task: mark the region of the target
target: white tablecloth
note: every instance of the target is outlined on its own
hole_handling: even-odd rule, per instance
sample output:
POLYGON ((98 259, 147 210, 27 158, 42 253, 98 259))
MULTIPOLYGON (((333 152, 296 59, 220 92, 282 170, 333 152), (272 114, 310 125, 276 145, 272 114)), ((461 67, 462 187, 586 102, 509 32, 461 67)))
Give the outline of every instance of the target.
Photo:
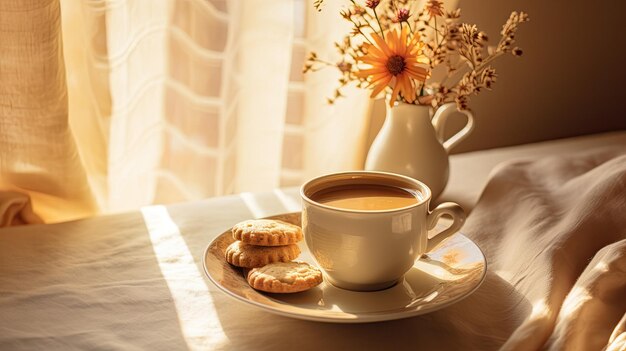
MULTIPOLYGON (((302 321, 274 315, 236 301, 217 290, 204 276, 200 259, 206 246, 215 237, 240 220, 299 210, 299 199, 296 188, 259 194, 244 194, 176 205, 146 207, 140 211, 57 224, 14 227, 0 230, 0 350, 44 349, 48 350, 101 349, 145 350, 210 349, 275 350, 296 348, 306 350, 379 349, 414 349, 435 350, 458 349, 468 331, 485 338, 485 348, 495 348, 507 339, 511 330, 500 330, 501 320, 495 319, 488 325, 476 326, 465 322, 462 305, 450 313, 447 309, 426 315, 402 320, 358 325, 342 325, 302 321)), ((459 201, 468 208, 474 205, 491 169, 499 162, 517 156, 569 153, 575 150, 610 144, 626 146, 626 132, 556 142, 453 156, 451 184, 443 197, 459 201)), ((505 323, 519 325, 522 320, 505 323)), ((505 310, 512 306, 494 306, 505 310)), ((468 299, 466 304, 480 301, 468 299)))

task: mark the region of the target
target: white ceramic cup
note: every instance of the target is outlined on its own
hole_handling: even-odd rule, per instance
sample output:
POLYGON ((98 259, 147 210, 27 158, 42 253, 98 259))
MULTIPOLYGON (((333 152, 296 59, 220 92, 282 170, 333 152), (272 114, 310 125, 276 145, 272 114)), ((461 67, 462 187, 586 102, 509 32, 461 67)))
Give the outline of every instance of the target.
POLYGON ((326 175, 310 180, 301 187, 301 196, 303 201, 302 226, 308 248, 325 274, 327 281, 340 288, 359 291, 372 291, 384 289, 394 285, 408 272, 420 255, 431 250, 444 239, 457 232, 465 221, 465 213, 458 204, 448 202, 440 204, 432 211, 428 210, 432 192, 425 184, 412 178, 391 173, 368 171, 354 171, 326 175), (324 189, 337 186, 367 184, 392 186, 409 190, 417 195, 417 202, 409 206, 390 210, 355 210, 332 207, 314 201, 311 196, 324 189), (442 215, 450 215, 453 220, 452 225, 428 239, 428 230, 434 228, 442 215))

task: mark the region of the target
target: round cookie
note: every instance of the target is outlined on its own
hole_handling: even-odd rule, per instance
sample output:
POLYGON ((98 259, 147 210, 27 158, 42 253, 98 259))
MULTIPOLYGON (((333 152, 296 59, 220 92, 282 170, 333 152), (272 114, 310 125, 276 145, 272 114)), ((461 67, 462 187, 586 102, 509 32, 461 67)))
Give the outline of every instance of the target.
POLYGON ((294 244, 303 239, 302 229, 298 226, 278 220, 259 219, 257 220, 247 220, 239 223, 232 227, 233 239, 242 241, 247 244, 262 246, 280 246, 294 244))
POLYGON ((321 271, 305 262, 283 262, 269 264, 259 268, 252 269, 247 275, 247 280, 250 286, 257 290, 274 293, 292 293, 304 291, 320 284, 323 280, 321 271))
POLYGON ((226 262, 239 267, 250 268, 261 267, 270 263, 277 262, 288 262, 296 258, 301 253, 299 248, 296 244, 281 246, 269 247, 250 245, 244 243, 240 241, 235 241, 226 248, 225 253, 226 262))

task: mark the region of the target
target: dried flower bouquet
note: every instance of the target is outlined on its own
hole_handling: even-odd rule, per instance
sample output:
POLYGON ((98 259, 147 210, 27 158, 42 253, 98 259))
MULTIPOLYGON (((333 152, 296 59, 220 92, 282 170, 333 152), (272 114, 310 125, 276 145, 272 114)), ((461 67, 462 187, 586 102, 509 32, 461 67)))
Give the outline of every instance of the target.
MULTIPOLYGON (((496 70, 489 64, 495 59, 507 53, 520 57, 522 50, 515 46, 515 37, 519 24, 528 21, 528 15, 523 12, 512 12, 502 29, 500 39, 495 46, 489 45, 487 35, 474 25, 460 22, 461 9, 445 11, 441 1, 431 0, 415 15, 412 11, 416 1, 406 0, 370 0, 362 1, 350 0, 348 5, 339 14, 352 24, 352 31, 344 37, 342 42, 334 43, 341 59, 334 61, 322 59, 314 52, 310 53, 305 63, 304 72, 315 71, 325 67, 335 67, 340 73, 339 84, 332 97, 328 98, 330 104, 343 95, 342 89, 351 82, 356 82, 357 86, 372 89, 371 98, 385 92, 390 94, 389 105, 397 101, 415 104, 429 104, 436 108, 447 102, 455 102, 460 110, 467 110, 470 96, 491 88, 497 77, 496 70), (444 67, 445 73, 441 79, 433 80, 432 71, 439 67, 444 67)), ((315 0, 314 5, 320 11, 324 0, 315 0)))

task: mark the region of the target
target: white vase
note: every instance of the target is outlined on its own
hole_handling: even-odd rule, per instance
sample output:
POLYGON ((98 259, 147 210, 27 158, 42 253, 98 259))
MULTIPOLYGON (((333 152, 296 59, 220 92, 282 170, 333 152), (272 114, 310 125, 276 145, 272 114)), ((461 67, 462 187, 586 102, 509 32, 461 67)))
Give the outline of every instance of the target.
POLYGON ((461 130, 447 140, 443 140, 444 134, 444 126, 449 116, 458 110, 455 103, 447 103, 438 108, 431 121, 429 106, 397 103, 392 107, 387 106, 387 112, 385 121, 379 133, 375 139, 368 153, 365 165, 366 170, 383 171, 402 174, 424 182, 432 190, 432 198, 435 199, 444 189, 447 183, 449 174, 448 152, 470 134, 473 128, 473 115, 468 111, 459 111, 467 116, 467 123, 461 130))

